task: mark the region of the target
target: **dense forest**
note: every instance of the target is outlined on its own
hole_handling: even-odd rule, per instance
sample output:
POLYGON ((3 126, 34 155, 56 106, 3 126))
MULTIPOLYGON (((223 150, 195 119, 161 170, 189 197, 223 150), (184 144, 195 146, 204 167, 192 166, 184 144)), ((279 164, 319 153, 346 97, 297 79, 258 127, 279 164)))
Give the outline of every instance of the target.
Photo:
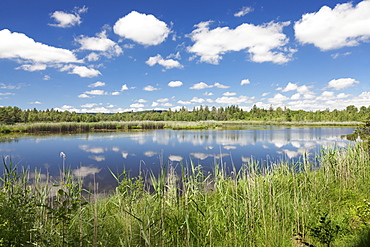
POLYGON ((91 113, 80 113, 64 111, 59 111, 52 109, 42 110, 32 109, 23 110, 17 107, 7 106, 9 107, 0 107, 0 124, 6 124, 44 122, 89 122, 112 121, 140 121, 144 120, 157 121, 202 121, 206 120, 227 121, 237 120, 252 121, 310 121, 314 122, 331 121, 337 122, 354 121, 366 121, 370 119, 370 106, 366 107, 362 105, 359 109, 353 105, 348 106, 342 110, 320 110, 314 111, 294 110, 278 107, 275 110, 272 106, 268 109, 262 109, 254 105, 250 111, 246 111, 237 106, 234 105, 226 107, 215 107, 201 106, 190 111, 184 107, 176 112, 170 109, 166 111, 155 111, 129 112, 109 114, 99 113, 95 114, 91 113))

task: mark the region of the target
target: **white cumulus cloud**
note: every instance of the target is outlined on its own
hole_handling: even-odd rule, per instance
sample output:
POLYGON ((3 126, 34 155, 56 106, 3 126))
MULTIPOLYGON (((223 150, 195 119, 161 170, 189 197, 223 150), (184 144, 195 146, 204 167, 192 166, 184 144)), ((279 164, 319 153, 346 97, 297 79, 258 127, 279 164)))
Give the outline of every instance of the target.
POLYGON ((90 90, 92 91, 88 91, 84 92, 84 94, 97 95, 106 95, 107 93, 103 90, 90 90))
POLYGON ((180 81, 172 81, 168 83, 168 86, 171 87, 179 87, 183 85, 184 84, 180 81))
POLYGON ((234 96, 237 94, 234 92, 226 92, 222 95, 227 96, 234 96))
MULTIPOLYGON (((82 35, 75 39, 75 41, 79 43, 81 45, 80 49, 83 50, 87 50, 104 52, 102 54, 108 57, 117 56, 123 53, 123 51, 121 47, 113 41, 112 40, 107 38, 106 30, 104 30, 100 33, 98 33, 96 37, 87 37, 82 35)), ((96 59, 96 56, 91 56, 91 53, 87 59, 91 59, 92 60, 96 59)))
POLYGON ((181 63, 175 60, 171 59, 165 59, 159 54, 155 55, 157 56, 151 57, 145 62, 150 66, 155 66, 153 65, 158 64, 166 68, 166 69, 179 68, 183 68, 183 64, 182 66, 181 63))
POLYGON ((289 99, 289 98, 279 93, 277 94, 272 98, 269 98, 268 100, 269 102, 274 104, 278 104, 284 101, 289 99))
POLYGON ((317 12, 304 14, 300 20, 295 23, 294 27, 296 39, 305 44, 309 43, 314 45, 322 50, 328 50, 337 49, 342 47, 357 46, 360 42, 369 41, 370 33, 370 0, 366 0, 361 2, 360 2, 355 6, 350 2, 336 5, 332 10, 329 6, 324 6, 317 12))
POLYGON ((190 101, 186 101, 180 100, 176 103, 183 105, 189 105, 192 103, 190 101))
POLYGON ((121 91, 125 91, 128 90, 128 87, 126 84, 122 85, 121 90, 121 91))
POLYGON ((145 106, 146 105, 138 103, 134 103, 130 105, 130 107, 135 108, 141 108, 145 106))
POLYGON ((90 98, 92 97, 84 93, 77 96, 80 98, 90 98))
POLYGON ((233 97, 228 97, 224 96, 226 97, 221 97, 216 99, 215 101, 216 103, 232 105, 246 103, 250 103, 252 102, 250 97, 245 96, 233 97))
POLYGON ((243 79, 240 84, 241 85, 246 85, 251 83, 249 79, 243 79))
POLYGON ((95 77, 102 74, 98 70, 91 68, 89 68, 85 66, 79 66, 70 64, 70 65, 63 66, 60 70, 61 71, 68 71, 69 74, 76 74, 80 76, 81 77, 86 77, 90 78, 95 77))
POLYGON ((157 45, 161 43, 169 36, 170 30, 165 22, 158 20, 155 16, 143 14, 136 11, 132 11, 127 15, 119 19, 115 24, 113 28, 114 32, 118 35, 127 39, 130 39, 140 44, 149 46, 152 45, 157 45))
POLYGON ((81 61, 77 59, 73 52, 69 50, 50 46, 35 41, 31 38, 22 33, 12 32, 8 29, 4 29, 0 31, 0 58, 13 59, 20 59, 26 61, 30 61, 36 64, 41 63, 80 63, 81 61))
POLYGON ((96 82, 89 85, 87 86, 90 87, 94 88, 97 87, 101 87, 106 85, 106 83, 99 81, 96 82))
POLYGON ((51 14, 51 18, 53 18, 54 19, 56 23, 54 24, 48 24, 51 26, 66 28, 81 24, 81 18, 80 14, 83 13, 87 12, 88 8, 84 6, 85 7, 79 8, 75 7, 75 9, 71 12, 73 13, 68 13, 61 11, 56 11, 51 14))
POLYGON ((91 108, 99 104, 93 103, 88 103, 80 106, 86 108, 91 108))
POLYGON ((205 102, 205 99, 196 97, 193 97, 190 101, 190 102, 197 103, 201 103, 205 102))
POLYGON ((29 72, 38 71, 44 70, 48 67, 47 66, 46 64, 24 64, 17 68, 18 69, 22 69, 26 71, 31 71, 29 72))
POLYGON ((194 89, 198 90, 208 88, 214 87, 211 85, 209 85, 203 82, 198 82, 200 83, 195 84, 191 87, 190 88, 190 89, 194 89))
POLYGON ((218 64, 224 54, 228 52, 246 50, 250 55, 250 60, 254 62, 271 62, 281 64, 288 62, 295 50, 286 48, 285 46, 289 40, 285 34, 282 31, 284 27, 289 25, 291 22, 284 22, 278 23, 272 22, 256 26, 252 24, 244 23, 234 29, 230 29, 229 27, 218 27, 211 30, 210 27, 211 21, 199 23, 189 36, 194 43, 192 46, 188 47, 188 52, 193 53, 200 57, 200 61, 214 64, 218 64))
POLYGON ((155 91, 160 89, 154 87, 150 85, 146 86, 142 89, 145 91, 155 91))
POLYGON ((214 83, 214 85, 213 86, 218 88, 225 89, 230 87, 219 83, 214 83))
POLYGON ((190 87, 190 89, 200 90, 202 89, 215 87, 223 89, 229 88, 229 86, 223 85, 219 83, 214 83, 213 85, 209 85, 203 82, 199 82, 201 83, 197 83, 190 87))
POLYGON ((341 78, 339 79, 335 79, 331 80, 328 84, 328 87, 337 90, 343 89, 355 85, 353 84, 360 83, 354 79, 350 78, 341 78))

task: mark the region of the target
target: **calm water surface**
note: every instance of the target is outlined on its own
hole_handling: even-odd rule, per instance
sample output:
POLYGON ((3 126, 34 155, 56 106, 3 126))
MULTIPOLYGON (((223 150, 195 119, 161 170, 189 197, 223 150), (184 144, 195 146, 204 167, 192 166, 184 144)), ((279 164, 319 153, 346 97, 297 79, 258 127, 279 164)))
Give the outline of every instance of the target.
POLYGON ((231 130, 209 130, 201 131, 157 130, 142 132, 93 133, 73 135, 60 135, 37 137, 24 137, 0 142, 0 155, 5 156, 11 156, 14 163, 32 170, 40 169, 43 174, 48 173, 52 176, 57 177, 63 165, 63 159, 60 155, 61 151, 66 154, 65 165, 70 168, 74 175, 84 177, 86 181, 91 180, 94 174, 100 188, 111 189, 115 184, 109 169, 116 173, 120 173, 124 169, 129 170, 134 177, 141 170, 151 170, 157 173, 162 164, 172 164, 178 167, 180 163, 187 165, 191 161, 195 164, 210 168, 215 163, 223 164, 230 168, 233 163, 237 168, 253 159, 262 162, 273 162, 282 159, 299 159, 302 154, 307 153, 313 158, 321 148, 334 147, 346 147, 350 142, 340 136, 352 133, 355 128, 321 127, 317 128, 305 127, 251 126, 251 129, 231 130))

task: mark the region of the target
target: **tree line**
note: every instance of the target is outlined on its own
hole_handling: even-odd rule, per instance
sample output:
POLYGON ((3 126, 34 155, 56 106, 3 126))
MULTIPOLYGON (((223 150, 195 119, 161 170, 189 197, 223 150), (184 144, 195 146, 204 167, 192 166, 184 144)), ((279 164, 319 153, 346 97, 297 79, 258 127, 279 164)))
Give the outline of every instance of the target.
POLYGON ((353 105, 348 106, 342 110, 318 110, 314 111, 294 110, 284 107, 285 108, 277 107, 275 110, 271 105, 269 109, 260 108, 255 105, 248 111, 242 109, 236 105, 225 107, 214 107, 202 106, 189 110, 183 107, 179 110, 156 111, 156 110, 136 112, 127 112, 110 114, 98 113, 80 113, 50 109, 43 110, 31 109, 23 110, 16 106, 0 107, 0 124, 6 124, 44 122, 89 122, 112 121, 141 121, 145 120, 154 121, 203 121, 207 120, 226 121, 244 120, 245 121, 308 121, 316 122, 329 121, 339 122, 352 121, 368 121, 370 118, 370 107, 363 106, 358 108, 353 105))

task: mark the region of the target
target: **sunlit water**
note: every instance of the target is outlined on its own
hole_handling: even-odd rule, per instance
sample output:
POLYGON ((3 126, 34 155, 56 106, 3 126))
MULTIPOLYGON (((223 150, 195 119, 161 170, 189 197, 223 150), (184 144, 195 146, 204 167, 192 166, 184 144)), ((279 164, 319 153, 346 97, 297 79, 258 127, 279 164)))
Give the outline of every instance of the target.
POLYGON ((237 169, 252 159, 261 163, 275 162, 284 159, 299 159, 302 154, 308 154, 312 159, 316 156, 321 148, 336 147, 346 147, 350 142, 340 137, 353 132, 354 128, 321 127, 317 128, 303 127, 279 127, 275 126, 264 128, 254 126, 250 129, 234 130, 209 130, 201 131, 157 130, 142 132, 95 133, 72 135, 59 135, 36 137, 26 137, 0 142, 0 156, 12 157, 13 163, 19 166, 28 168, 32 171, 36 168, 40 170, 42 174, 49 174, 54 177, 58 176, 64 162, 65 166, 70 168, 74 175, 84 177, 87 182, 92 180, 93 174, 101 189, 109 189, 116 185, 110 171, 119 174, 124 169, 130 171, 132 176, 136 176, 141 171, 151 170, 156 174, 164 164, 171 164, 178 168, 181 164, 186 165, 192 163, 210 169, 215 163, 222 164, 231 169, 233 164, 237 169), (65 160, 60 155, 61 151, 66 155, 65 160))

